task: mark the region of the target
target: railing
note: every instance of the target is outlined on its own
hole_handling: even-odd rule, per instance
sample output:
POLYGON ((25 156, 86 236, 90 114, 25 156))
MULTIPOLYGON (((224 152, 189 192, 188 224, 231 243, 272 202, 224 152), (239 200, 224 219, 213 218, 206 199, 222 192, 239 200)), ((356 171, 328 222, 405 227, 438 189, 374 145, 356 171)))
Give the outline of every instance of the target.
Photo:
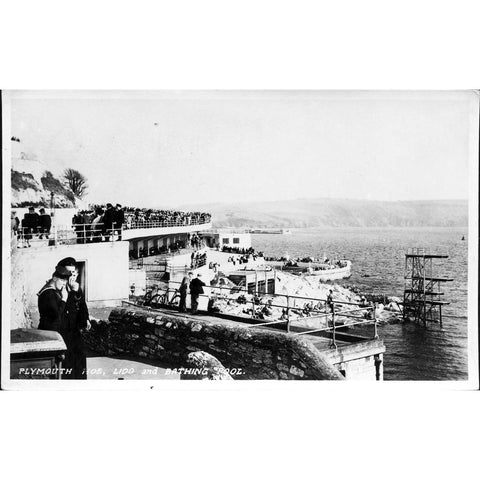
POLYGON ((148 220, 128 221, 123 224, 124 230, 135 229, 158 228, 174 227, 183 226, 202 225, 211 223, 211 219, 201 219, 192 218, 194 219, 188 218, 177 219, 159 220, 148 220))
POLYGON ((53 226, 48 230, 39 228, 23 227, 19 228, 17 232, 17 248, 39 247, 78 244, 109 242, 121 240, 122 236, 122 228, 105 229, 103 224, 98 223, 96 224, 75 224, 70 227, 60 226, 53 226))
MULTIPOLYGON (((329 332, 332 336, 329 348, 337 348, 337 329, 344 327, 352 327, 358 325, 373 325, 373 339, 378 339, 378 326, 375 311, 375 305, 366 305, 357 303, 283 294, 266 294, 265 296, 277 298, 282 297, 286 298, 286 304, 275 304, 270 299, 266 305, 270 307, 282 307, 282 315, 279 319, 250 325, 246 328, 253 328, 281 324, 285 324, 287 333, 298 335, 304 335, 325 332, 329 332), (325 319, 326 326, 308 330, 292 331, 292 323, 296 322, 316 320, 325 319), (316 301, 318 305, 309 310, 318 314, 295 318, 291 318, 291 313, 297 311, 304 311, 306 303, 311 304, 316 301), (347 324, 337 324, 340 317, 358 320, 347 324), (338 305, 353 307, 346 310, 336 310, 338 305), (308 300, 301 306, 295 305, 297 300, 308 300)), ((156 306, 166 305, 172 306, 179 294, 177 289, 172 289, 168 286, 163 288, 156 285, 152 288, 157 292, 164 291, 161 297, 163 301, 156 306), (173 298, 169 297, 173 292, 173 298)), ((199 295, 210 299, 217 290, 222 296, 222 290, 238 293, 244 293, 248 295, 248 291, 237 286, 207 286, 211 291, 211 295, 203 294, 199 295)), ((255 293, 250 301, 246 300, 245 305, 251 304, 251 318, 256 319, 261 311, 256 310, 260 303, 260 297, 255 293)), ((170 281, 169 284, 179 284, 182 282, 170 281)))

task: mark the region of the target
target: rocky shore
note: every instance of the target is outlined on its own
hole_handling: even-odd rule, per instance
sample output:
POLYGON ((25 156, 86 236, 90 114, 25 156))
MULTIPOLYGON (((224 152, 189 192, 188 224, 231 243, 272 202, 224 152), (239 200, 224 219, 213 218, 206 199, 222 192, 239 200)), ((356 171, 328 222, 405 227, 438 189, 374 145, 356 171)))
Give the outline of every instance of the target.
MULTIPOLYGON (((382 297, 383 302, 371 296, 361 295, 350 288, 334 283, 327 283, 321 282, 313 276, 300 276, 278 271, 276 275, 276 295, 264 295, 260 297, 242 292, 227 295, 220 295, 212 291, 209 310, 237 316, 252 316, 269 321, 275 321, 286 317, 287 301, 290 308, 289 316, 290 320, 294 320, 298 326, 315 327, 325 325, 326 318, 310 318, 325 313, 325 302, 331 289, 334 302, 345 302, 345 304, 339 303, 335 304, 335 311, 339 313, 348 309, 353 309, 351 303, 360 304, 367 301, 371 306, 375 305, 375 313, 378 323, 392 323, 401 320, 400 298, 394 297, 382 297)), ((339 316, 337 322, 347 325, 359 321, 339 316)), ((365 311, 357 313, 367 321, 371 319, 365 311)))

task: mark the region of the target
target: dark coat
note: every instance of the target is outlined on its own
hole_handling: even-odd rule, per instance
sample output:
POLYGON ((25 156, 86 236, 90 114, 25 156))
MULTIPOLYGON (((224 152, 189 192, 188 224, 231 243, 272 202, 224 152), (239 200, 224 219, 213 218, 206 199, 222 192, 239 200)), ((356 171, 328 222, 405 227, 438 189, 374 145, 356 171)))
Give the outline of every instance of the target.
POLYGON ((61 294, 53 286, 50 280, 41 290, 38 295, 38 303, 40 314, 40 320, 39 329, 56 331, 61 334, 67 348, 65 359, 63 366, 68 372, 64 376, 65 379, 86 379, 86 361, 81 334, 81 329, 86 328, 89 317, 88 310, 83 293, 80 288, 76 293, 70 289, 66 303, 61 298, 61 294))
POLYGON ((51 228, 51 216, 47 214, 44 214, 40 216, 40 219, 39 224, 43 231, 47 231, 49 232, 51 228))
POLYGON ((190 283, 190 291, 192 295, 197 295, 202 294, 204 293, 203 286, 205 286, 205 283, 203 282, 198 278, 194 278, 190 283))
POLYGON ((179 286, 179 291, 181 295, 186 295, 188 290, 189 284, 190 281, 188 276, 185 276, 182 280, 180 287, 179 286))
POLYGON ((66 358, 64 364, 66 369, 72 369, 71 373, 65 375, 65 379, 86 379, 86 356, 84 352, 84 347, 81 333, 81 329, 86 328, 89 317, 89 313, 82 290, 80 289, 76 292, 70 290, 66 304, 64 316, 64 321, 65 327, 64 338, 67 348, 66 358))
POLYGON ((124 210, 115 210, 113 215, 113 219, 116 228, 120 228, 125 222, 124 210))
POLYGON ((64 315, 66 304, 62 299, 60 292, 54 288, 53 284, 50 280, 40 291, 38 294, 38 305, 40 316, 40 322, 38 328, 43 330, 56 331, 63 335, 65 332, 64 315))
POLYGON ((79 333, 81 329, 86 328, 89 318, 89 314, 84 295, 80 287, 77 292, 70 290, 68 296, 64 313, 65 327, 66 331, 72 333, 79 333))
POLYGON ((103 224, 104 222, 103 229, 104 231, 109 230, 111 230, 113 227, 115 212, 113 208, 110 208, 105 211, 103 218, 103 224))
POLYGON ((34 230, 39 226, 39 222, 40 216, 36 213, 26 213, 24 216, 22 223, 22 227, 27 228, 34 230))

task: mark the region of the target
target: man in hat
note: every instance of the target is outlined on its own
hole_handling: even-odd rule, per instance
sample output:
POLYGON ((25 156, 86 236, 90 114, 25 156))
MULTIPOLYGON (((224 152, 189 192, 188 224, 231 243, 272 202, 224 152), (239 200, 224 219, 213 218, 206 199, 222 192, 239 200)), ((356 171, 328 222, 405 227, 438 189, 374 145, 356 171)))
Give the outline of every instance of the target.
POLYGON ((105 213, 104 211, 103 220, 103 232, 107 239, 112 235, 113 225, 115 220, 114 219, 115 211, 112 204, 111 203, 107 203, 105 213))
POLYGON ((65 378, 74 379, 86 379, 86 358, 81 332, 84 329, 90 330, 89 314, 85 299, 84 294, 77 280, 78 276, 77 261, 72 257, 66 257, 58 263, 57 268, 66 268, 70 275, 65 288, 68 294, 64 314, 64 327, 62 335, 67 347, 67 352, 65 362, 65 368, 72 369, 71 375, 66 375, 65 378))
POLYGON ((39 228, 40 234, 39 238, 42 239, 45 234, 45 238, 48 238, 51 228, 51 215, 47 214, 44 208, 42 208, 38 211, 40 212, 39 221, 39 228))
POLYGON ((24 216, 22 221, 22 225, 24 236, 26 243, 25 247, 30 247, 30 241, 32 238, 32 234, 36 233, 39 226, 39 215, 35 211, 34 207, 29 207, 28 212, 24 216))
POLYGON ((119 234, 118 240, 121 240, 121 233, 122 225, 125 223, 125 219, 124 212, 121 205, 117 203, 113 214, 114 225, 113 228, 120 233, 119 234))
POLYGON ((190 283, 191 305, 191 314, 197 314, 198 306, 198 301, 200 294, 204 293, 203 287, 205 284, 201 279, 201 275, 199 272, 196 279, 195 277, 190 283))
POLYGON ((185 275, 183 279, 179 288, 180 298, 179 307, 179 311, 181 312, 185 312, 187 311, 186 304, 186 299, 189 286, 191 281, 192 281, 193 273, 189 271, 188 275, 185 275))

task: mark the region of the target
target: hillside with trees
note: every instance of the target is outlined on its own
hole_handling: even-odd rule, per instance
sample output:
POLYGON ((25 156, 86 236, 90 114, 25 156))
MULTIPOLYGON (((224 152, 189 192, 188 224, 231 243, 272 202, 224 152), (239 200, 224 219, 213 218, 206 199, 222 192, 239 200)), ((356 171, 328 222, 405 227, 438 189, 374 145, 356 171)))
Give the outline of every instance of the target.
POLYGON ((45 171, 39 180, 30 173, 15 171, 17 170, 11 169, 11 191, 12 195, 11 202, 12 207, 50 207, 51 192, 53 193, 55 205, 57 207, 69 208, 74 207, 78 199, 82 199, 86 193, 87 185, 86 179, 80 172, 71 169, 67 169, 61 178, 57 178, 49 171, 45 171))

